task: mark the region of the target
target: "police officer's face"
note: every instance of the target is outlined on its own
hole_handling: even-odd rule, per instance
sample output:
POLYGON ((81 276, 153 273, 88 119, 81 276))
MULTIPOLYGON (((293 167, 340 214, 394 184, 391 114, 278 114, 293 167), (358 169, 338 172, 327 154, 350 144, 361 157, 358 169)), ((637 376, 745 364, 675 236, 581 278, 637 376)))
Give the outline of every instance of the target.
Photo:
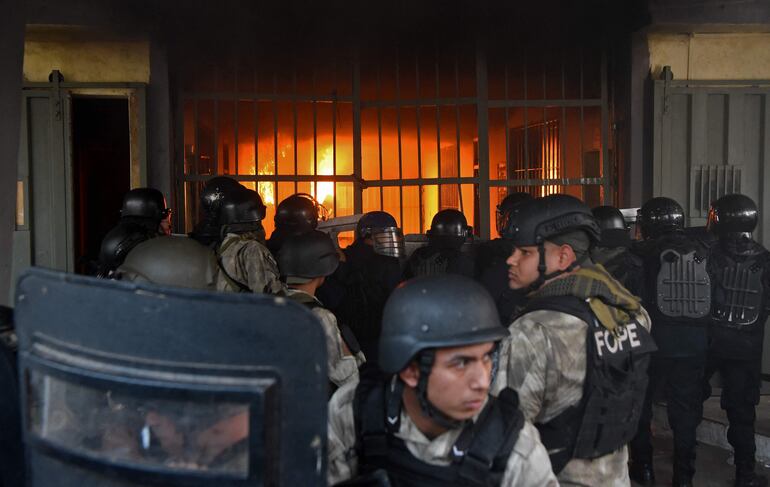
POLYGON ((428 380, 427 395, 430 402, 441 411, 453 419, 460 420, 470 419, 478 413, 485 403, 490 385, 491 379, 493 342, 483 344, 452 348, 437 349, 433 367, 428 380))
MULTIPOLYGON (((526 246, 522 247, 516 247, 511 255, 506 261, 508 268, 509 287, 514 290, 525 289, 537 280, 539 276, 538 266, 540 257, 537 246, 526 246)), ((546 270, 546 273, 551 273, 557 270, 564 270, 576 259, 570 247, 566 245, 556 245, 550 242, 545 242, 544 246, 546 270)))

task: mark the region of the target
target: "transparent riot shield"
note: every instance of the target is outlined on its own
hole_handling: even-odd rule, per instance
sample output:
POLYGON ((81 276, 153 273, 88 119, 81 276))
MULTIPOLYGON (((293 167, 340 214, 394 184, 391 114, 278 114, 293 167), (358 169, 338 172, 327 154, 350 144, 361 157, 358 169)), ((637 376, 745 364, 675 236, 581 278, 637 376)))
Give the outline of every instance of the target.
POLYGON ((325 485, 327 373, 323 330, 313 314, 300 305, 269 296, 208 292, 102 280, 35 269, 22 276, 17 287, 16 309, 25 447, 31 486, 89 487, 94 486, 266 486, 325 485))

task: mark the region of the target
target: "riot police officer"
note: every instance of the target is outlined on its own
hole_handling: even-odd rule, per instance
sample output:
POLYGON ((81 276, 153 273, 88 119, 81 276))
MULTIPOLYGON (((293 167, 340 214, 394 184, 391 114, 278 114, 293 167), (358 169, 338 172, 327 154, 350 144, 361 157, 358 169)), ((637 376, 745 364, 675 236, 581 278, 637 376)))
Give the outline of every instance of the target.
POLYGON ((383 469, 395 485, 446 486, 473 485, 506 486, 557 486, 547 455, 533 426, 521 415, 515 390, 506 389, 496 398, 488 394, 497 342, 508 334, 500 325, 493 301, 480 285, 462 275, 417 277, 394 290, 385 307, 380 345, 380 370, 365 368, 360 380, 345 385, 336 392, 330 401, 329 436, 329 484, 383 469))
POLYGON ((322 324, 326 338, 327 362, 330 381, 336 388, 358 377, 358 367, 365 363, 365 358, 356 339, 351 330, 343 325, 344 333, 342 333, 335 317, 315 296, 317 290, 327 277, 335 271, 339 264, 339 256, 336 248, 328 235, 315 229, 302 233, 288 236, 284 241, 279 256, 279 269, 287 284, 286 295, 291 299, 310 308, 322 324))
POLYGON ((304 193, 298 193, 288 197, 278 204, 274 218, 275 228, 266 244, 269 250, 277 257, 284 239, 291 235, 296 235, 311 231, 317 227, 319 218, 319 204, 312 196, 304 193))
POLYGON ((711 249, 708 262, 708 269, 712 284, 711 335, 707 366, 707 380, 716 370, 722 375, 723 383, 721 406, 726 410, 729 423, 727 438, 734 450, 736 474, 735 486, 750 487, 767 485, 767 479, 755 474, 755 437, 754 432, 755 410, 759 397, 764 328, 768 315, 768 291, 770 287, 770 253, 752 238, 752 233, 756 227, 758 216, 756 204, 747 195, 731 194, 720 198, 711 205, 707 226, 708 230, 719 239, 711 249))
POLYGON ((120 222, 111 230, 107 233, 102 242, 99 255, 98 272, 98 277, 109 277, 114 270, 121 265, 127 255, 137 244, 160 235, 170 235, 171 231, 170 222, 171 211, 166 205, 165 199, 160 191, 152 188, 136 188, 126 193, 123 200, 120 222))
POLYGON ((337 317, 339 322, 350 327, 357 338, 368 361, 377 361, 377 342, 381 326, 382 310, 389 295, 401 280, 401 266, 399 258, 404 256, 404 245, 403 236, 393 216, 382 210, 365 213, 358 221, 353 244, 343 250, 345 258, 333 275, 329 277, 318 291, 318 297, 337 317))
POLYGON ((649 486, 654 480, 650 425, 652 417, 651 400, 657 388, 663 384, 666 399, 668 419, 674 435, 673 486, 690 486, 695 470, 696 428, 702 418, 702 383, 704 375, 711 287, 707 269, 708 247, 702 242, 684 232, 684 211, 676 201, 665 197, 656 197, 645 203, 640 210, 639 223, 643 240, 633 248, 644 260, 645 280, 643 302, 653 321, 652 334, 659 349, 650 365, 650 383, 637 435, 631 443, 631 478, 649 486))
POLYGON ((201 219, 189 236, 202 244, 213 248, 217 247, 222 238, 220 220, 220 213, 222 202, 226 192, 236 190, 243 186, 235 180, 231 178, 223 176, 218 176, 207 181, 200 195, 200 203, 201 219))
POLYGON ((466 218, 460 211, 453 209, 446 209, 440 211, 433 217, 430 228, 427 233, 428 245, 415 250, 406 262, 403 278, 408 279, 419 276, 442 274, 446 273, 463 275, 470 278, 474 278, 474 262, 471 256, 461 251, 461 247, 472 234, 472 229, 468 226, 466 218))
POLYGON ((512 336, 503 342, 496 388, 510 387, 518 391, 525 417, 534 422, 549 453, 554 471, 562 483, 573 485, 625 486, 629 484, 626 445, 634 434, 647 383, 646 369, 655 346, 648 332, 650 319, 640 302, 602 268, 591 263, 590 249, 600 237, 600 230, 589 209, 578 199, 567 195, 555 194, 519 205, 504 234, 516 247, 508 260, 510 287, 530 292, 527 306, 509 327, 512 336))
POLYGON ((284 288, 281 282, 277 264, 273 256, 265 246, 265 232, 261 222, 265 215, 266 208, 257 192, 239 185, 238 187, 224 188, 219 211, 220 234, 224 237, 217 250, 219 269, 216 288, 221 291, 265 293, 276 294, 284 288))
POLYGON ((600 240, 592 250, 591 255, 593 261, 604 266, 607 271, 633 294, 641 297, 644 278, 642 261, 640 257, 630 251, 631 245, 631 240, 628 227, 620 210, 612 206, 599 206, 592 209, 592 213, 600 226, 601 232, 600 240))
MULTIPOLYGON (((476 263, 477 279, 487 290, 495 300, 502 323, 507 325, 516 311, 525 303, 526 297, 524 292, 511 289, 508 284, 508 268, 506 261, 513 251, 513 247, 510 240, 502 238, 497 238, 481 244, 476 249, 476 263)), ((497 207, 496 222, 498 234, 502 235, 505 228, 518 205, 533 198, 529 193, 519 192, 514 192, 507 195, 497 207)))

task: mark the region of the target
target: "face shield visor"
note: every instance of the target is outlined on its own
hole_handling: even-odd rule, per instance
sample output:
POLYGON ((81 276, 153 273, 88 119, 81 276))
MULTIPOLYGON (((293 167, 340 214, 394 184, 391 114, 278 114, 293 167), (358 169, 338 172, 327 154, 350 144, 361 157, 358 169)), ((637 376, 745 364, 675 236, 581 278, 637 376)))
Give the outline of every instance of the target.
POLYGON ((371 236, 375 253, 382 255, 399 258, 406 256, 404 237, 401 229, 397 227, 387 227, 385 228, 376 228, 372 229, 371 236))

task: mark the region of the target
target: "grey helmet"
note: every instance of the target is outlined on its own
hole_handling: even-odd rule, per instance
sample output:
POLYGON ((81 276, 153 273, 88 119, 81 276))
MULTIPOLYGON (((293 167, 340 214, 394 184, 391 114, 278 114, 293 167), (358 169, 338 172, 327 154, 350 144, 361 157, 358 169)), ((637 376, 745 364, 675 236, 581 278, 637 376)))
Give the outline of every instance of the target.
POLYGON ((305 233, 287 237, 281 248, 278 259, 279 268, 282 275, 287 277, 287 284, 306 282, 313 278, 329 276, 335 271, 339 264, 339 256, 335 246, 328 234, 317 230, 312 230, 305 233))
POLYGON ((508 330, 501 325, 496 305, 485 288, 470 278, 457 275, 435 275, 416 278, 403 283, 392 292, 384 307, 381 333, 379 341, 379 367, 387 374, 396 374, 408 366, 411 361, 416 360, 420 368, 420 377, 417 390, 422 409, 438 423, 451 427, 457 426, 456 421, 447 416, 430 403, 427 396, 427 383, 433 364, 436 348, 465 346, 490 342, 498 342, 509 335, 508 330))
POLYGON ((188 237, 173 236, 162 238, 154 238, 141 243, 131 250, 126 257, 124 263, 117 269, 117 274, 121 280, 149 282, 161 285, 200 289, 215 289, 218 268, 215 255, 211 249, 188 237))

